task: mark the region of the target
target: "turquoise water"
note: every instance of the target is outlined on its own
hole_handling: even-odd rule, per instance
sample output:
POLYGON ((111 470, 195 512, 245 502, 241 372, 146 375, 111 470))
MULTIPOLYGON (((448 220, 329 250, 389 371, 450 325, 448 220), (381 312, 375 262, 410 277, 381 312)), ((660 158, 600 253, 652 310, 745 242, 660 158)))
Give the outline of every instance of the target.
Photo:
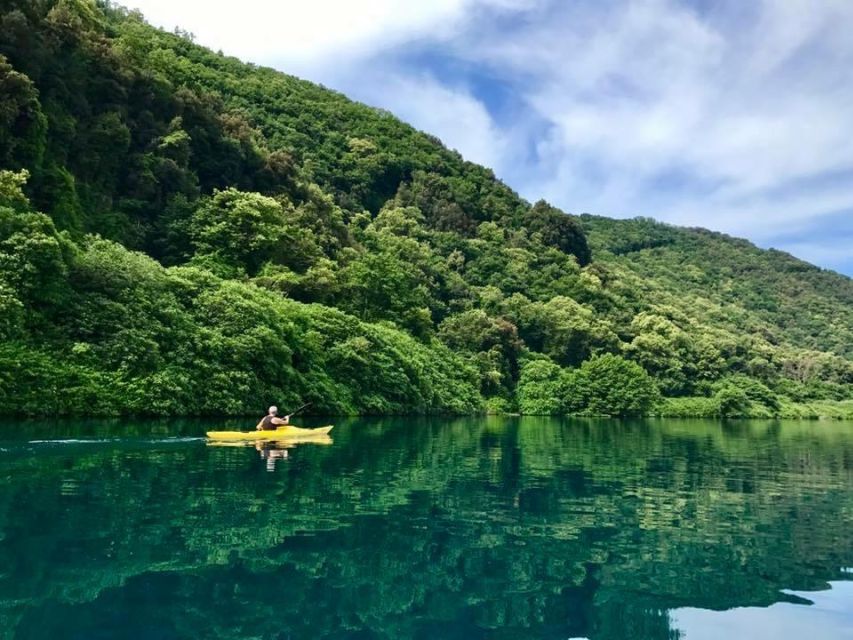
POLYGON ((206 428, 250 427, 234 421, 0 423, 0 638, 509 638, 670 639, 739 638, 853 639, 853 423, 559 420, 551 419, 338 419, 329 444, 298 444, 290 448, 212 447, 201 437, 206 428))

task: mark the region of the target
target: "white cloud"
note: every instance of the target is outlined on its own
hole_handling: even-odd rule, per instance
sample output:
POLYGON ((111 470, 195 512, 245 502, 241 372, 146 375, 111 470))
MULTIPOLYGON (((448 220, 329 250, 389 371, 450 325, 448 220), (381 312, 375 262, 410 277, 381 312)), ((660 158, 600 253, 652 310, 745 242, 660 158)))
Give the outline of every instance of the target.
POLYGON ((406 11, 398 11, 399 5, 393 0, 364 0, 357 2, 326 0, 271 2, 267 0, 243 0, 237 3, 202 0, 127 0, 128 6, 140 9, 151 23, 168 28, 179 27, 192 31, 204 45, 255 61, 275 58, 296 61, 331 55, 346 55, 350 50, 368 47, 377 40, 384 43, 405 40, 440 22, 453 21, 463 9, 464 0, 432 0, 428 3, 412 3, 406 11))
POLYGON ((314 63, 321 59, 349 62, 348 56, 368 54, 396 44, 427 36, 434 38, 451 37, 467 14, 481 6, 504 10, 532 5, 537 0, 434 0, 402 3, 397 0, 271 0, 242 0, 238 3, 201 0, 123 0, 127 7, 140 9, 150 22, 168 29, 179 27, 190 31, 205 45, 252 61, 281 60, 291 64, 314 63))
POLYGON ((432 43, 462 37, 468 20, 479 11, 508 12, 534 7, 541 0, 436 0, 407 3, 404 8, 395 0, 315 0, 311 2, 270 2, 266 0, 243 0, 236 12, 232 3, 211 3, 204 0, 187 0, 177 3, 167 0, 127 0, 128 6, 141 10, 149 22, 170 29, 177 26, 192 32, 198 41, 206 46, 259 63, 268 64, 342 90, 355 99, 387 109, 419 128, 440 138, 450 147, 459 150, 468 159, 497 169, 510 154, 507 136, 494 124, 486 107, 463 86, 450 86, 440 83, 432 73, 397 69, 386 53, 402 43, 429 39, 432 43))
POLYGON ((370 82, 359 91, 359 98, 366 102, 380 105, 427 132, 437 136, 449 146, 463 152, 467 159, 496 169, 501 167, 510 153, 509 139, 495 124, 485 106, 465 89, 445 86, 427 73, 416 76, 403 76, 391 71, 385 71, 376 82, 370 82))
POLYGON ((853 110, 853 41, 847 37, 853 25, 853 2, 765 2, 753 8, 753 15, 702 15, 688 5, 666 0, 640 0, 602 7, 593 3, 568 5, 541 21, 534 21, 508 34, 480 36, 474 46, 460 45, 459 55, 486 65, 512 68, 534 114, 552 125, 548 134, 537 141, 541 172, 520 187, 527 194, 543 194, 568 209, 615 215, 649 215, 683 224, 700 225, 748 236, 767 243, 776 235, 796 229, 815 216, 853 209, 853 186, 821 185, 821 177, 853 170, 853 110))

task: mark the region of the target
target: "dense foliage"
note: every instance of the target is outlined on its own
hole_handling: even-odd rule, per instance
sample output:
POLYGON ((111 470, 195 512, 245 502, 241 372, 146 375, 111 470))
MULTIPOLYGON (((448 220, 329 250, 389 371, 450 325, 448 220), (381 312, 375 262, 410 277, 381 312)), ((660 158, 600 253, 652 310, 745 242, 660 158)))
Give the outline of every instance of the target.
POLYGON ((312 400, 319 411, 372 413, 499 410, 628 414, 701 407, 703 415, 766 415, 853 398, 853 284, 849 279, 724 236, 652 223, 569 216, 545 202, 527 203, 484 168, 467 162, 436 140, 384 113, 307 82, 228 58, 193 44, 190 36, 153 29, 136 13, 92 0, 2 0, 0 23, 0 412, 246 412, 272 401, 312 400))

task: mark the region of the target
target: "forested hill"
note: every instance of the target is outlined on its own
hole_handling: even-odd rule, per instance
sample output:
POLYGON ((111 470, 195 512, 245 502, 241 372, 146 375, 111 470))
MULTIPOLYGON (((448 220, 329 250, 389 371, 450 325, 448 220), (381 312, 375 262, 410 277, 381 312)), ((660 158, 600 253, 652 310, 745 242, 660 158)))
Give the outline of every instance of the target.
POLYGON ((761 333, 773 344, 788 342, 803 348, 834 352, 848 359, 853 358, 853 322, 849 314, 853 308, 853 279, 837 273, 821 269, 781 251, 759 249, 747 241, 701 229, 687 229, 659 223, 649 219, 616 220, 584 214, 582 222, 598 261, 622 266, 639 276, 654 287, 656 296, 674 295, 672 302, 687 312, 712 305, 727 312, 715 320, 731 330, 745 329, 752 333, 761 333))
POLYGON ((388 114, 307 82, 213 53, 184 36, 153 29, 139 16, 107 3, 87 0, 0 0, 0 413, 240 413, 310 400, 319 411, 350 413, 521 411, 529 413, 683 413, 701 415, 844 414, 853 395, 853 287, 849 279, 725 236, 642 221, 569 216, 545 202, 527 203, 491 173, 388 114))

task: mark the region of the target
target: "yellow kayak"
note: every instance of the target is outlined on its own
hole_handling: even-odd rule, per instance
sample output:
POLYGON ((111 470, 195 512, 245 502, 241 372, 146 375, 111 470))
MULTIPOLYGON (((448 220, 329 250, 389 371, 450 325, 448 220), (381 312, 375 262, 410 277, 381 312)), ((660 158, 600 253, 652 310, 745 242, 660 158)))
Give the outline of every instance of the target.
POLYGON ((307 440, 328 438, 328 434, 332 430, 333 425, 314 428, 308 428, 286 425, 273 430, 256 430, 248 432, 234 431, 210 431, 205 434, 210 440, 231 442, 267 440, 274 441, 283 441, 291 439, 307 440))

